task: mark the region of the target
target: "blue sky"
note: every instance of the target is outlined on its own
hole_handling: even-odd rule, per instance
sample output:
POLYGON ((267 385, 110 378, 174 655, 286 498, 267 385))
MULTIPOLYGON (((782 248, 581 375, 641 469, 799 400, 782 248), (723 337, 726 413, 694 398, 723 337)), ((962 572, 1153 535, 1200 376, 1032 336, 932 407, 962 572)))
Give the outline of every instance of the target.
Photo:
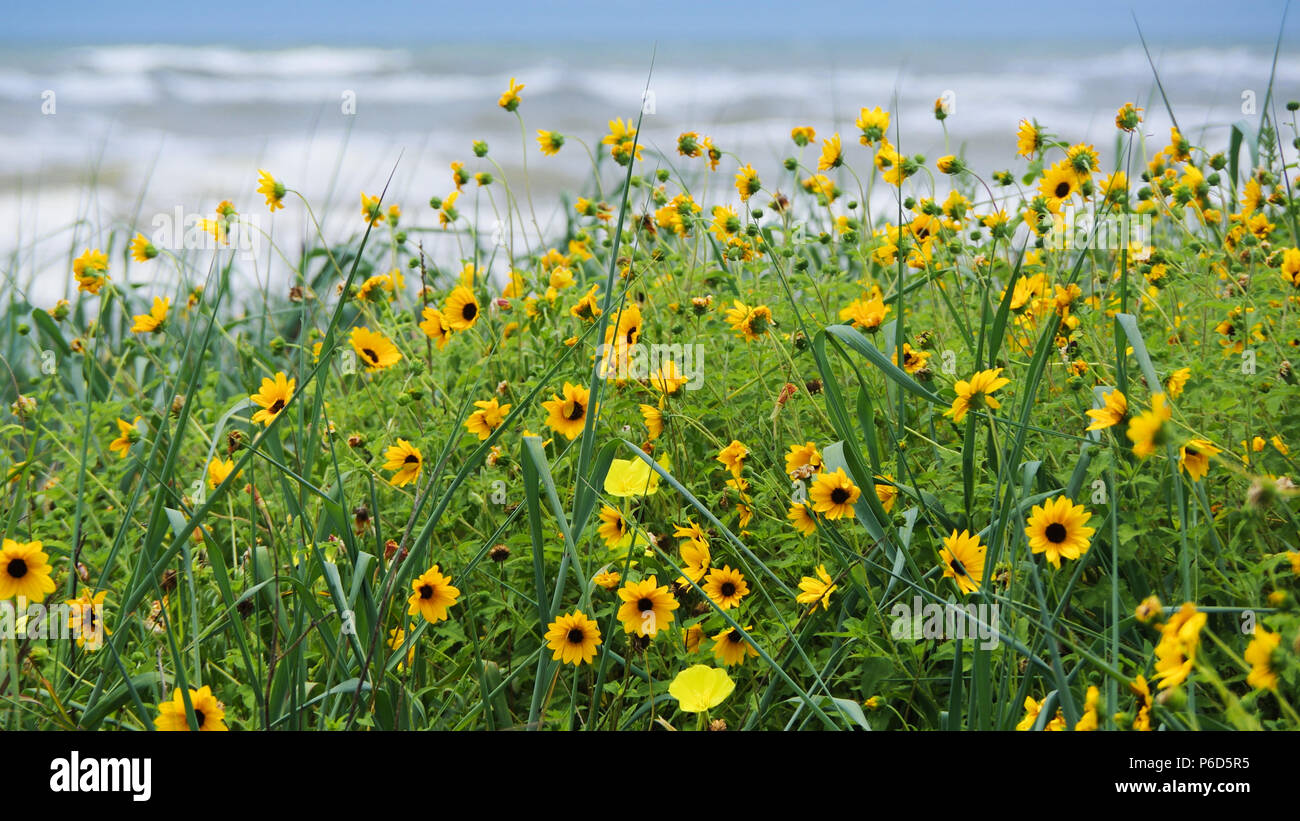
MULTIPOLYGON (((1189 44, 1266 43, 1275 39, 1285 0, 1237 3, 1214 0, 1150 0, 1139 2, 1030 3, 1025 0, 984 0, 980 2, 836 2, 808 0, 730 2, 690 0, 602 0, 475 2, 366 2, 347 0, 283 3, 230 0, 160 4, 119 0, 52 0, 42 3, 8 3, 0 42, 55 45, 128 42, 215 43, 262 46, 310 44, 391 45, 524 41, 543 46, 548 42, 623 42, 736 40, 809 45, 825 41, 857 41, 866 49, 883 38, 905 43, 969 40, 1022 41, 1026 39, 1137 42, 1130 11, 1135 9, 1150 45, 1166 47, 1189 44)), ((1287 20, 1288 40, 1294 39, 1299 11, 1287 20)))

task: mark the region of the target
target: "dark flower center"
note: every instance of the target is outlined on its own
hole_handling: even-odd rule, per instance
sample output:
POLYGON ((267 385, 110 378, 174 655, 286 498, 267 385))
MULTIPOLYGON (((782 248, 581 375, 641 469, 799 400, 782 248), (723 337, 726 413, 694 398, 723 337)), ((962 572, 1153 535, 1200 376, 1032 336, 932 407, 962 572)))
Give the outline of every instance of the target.
POLYGON ((830 497, 832 502, 837 505, 844 504, 849 499, 850 495, 849 491, 842 487, 836 487, 831 492, 830 497))
POLYGON ((736 590, 735 584, 729 581, 721 584, 720 591, 724 597, 730 597, 735 594, 736 590))
POLYGON ((572 408, 567 417, 568 420, 575 421, 582 418, 585 411, 583 404, 575 400, 573 404, 572 408))
POLYGON ((404 462, 406 464, 410 464, 414 463, 418 464, 419 458, 413 454, 409 454, 405 457, 404 462))
POLYGON ((205 720, 205 716, 203 711, 195 708, 194 712, 196 720, 197 725, 200 729, 204 726, 205 720))
POLYGON ((1050 541, 1057 544, 1064 542, 1067 536, 1067 529, 1062 523, 1053 522, 1046 527, 1045 532, 1046 538, 1050 541))
POLYGON ((282 399, 278 399, 269 407, 269 412, 273 414, 277 414, 285 407, 285 401, 282 399))
POLYGON ((967 576, 968 574, 963 563, 954 557, 950 562, 950 567, 957 576, 967 576))
POLYGON ((419 589, 420 599, 431 599, 434 594, 434 589, 432 585, 426 584, 419 589))
POLYGON ((363 350, 363 354, 373 363, 378 363, 379 357, 377 353, 372 349, 367 348, 363 350))
POLYGON ((586 635, 583 629, 575 627, 570 629, 567 635, 567 640, 573 644, 583 644, 585 640, 586 635))
POLYGON ((462 315, 465 320, 472 320, 476 317, 478 309, 477 304, 470 302, 464 305, 462 309, 462 315))
POLYGON ((744 642, 741 634, 738 630, 733 629, 729 632, 727 637, 730 642, 737 644, 744 642))
POLYGON ((637 606, 640 611, 643 612, 653 609, 654 605, 652 600, 646 596, 638 600, 637 606))
POLYGON ((1063 181, 1058 183, 1054 191, 1055 195, 1058 199, 1066 197, 1070 192, 1070 183, 1063 181))
POLYGON ((7 572, 11 578, 18 579, 24 578, 28 571, 27 563, 22 559, 13 559, 8 563, 7 572))
POLYGON ((1189 446, 1185 448, 1186 457, 1193 458, 1199 455, 1198 451, 1192 447, 1189 446))

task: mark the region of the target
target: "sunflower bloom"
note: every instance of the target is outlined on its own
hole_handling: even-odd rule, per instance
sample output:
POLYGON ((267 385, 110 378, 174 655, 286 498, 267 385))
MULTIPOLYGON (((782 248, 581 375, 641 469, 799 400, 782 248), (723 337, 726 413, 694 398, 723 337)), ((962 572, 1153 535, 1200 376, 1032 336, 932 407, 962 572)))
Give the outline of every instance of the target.
POLYGON ((16 597, 23 597, 33 602, 42 602, 46 595, 55 591, 55 585, 51 577, 52 568, 49 564, 47 554, 43 552, 43 544, 39 541, 24 543, 5 538, 0 549, 0 601, 16 597))
POLYGON ((990 394, 1011 383, 1009 379, 999 376, 1003 368, 995 368, 976 373, 970 380, 959 380, 954 387, 957 394, 945 416, 950 416, 955 423, 960 423, 972 408, 986 407, 995 411, 1001 404, 990 394))
POLYGON ((619 510, 609 505, 603 505, 598 515, 599 523, 597 533, 604 541, 607 547, 613 550, 629 547, 632 540, 633 532, 626 519, 619 510))
POLYGON ((98 249, 91 250, 87 248, 73 261, 73 272, 78 284, 78 291, 98 295, 104 283, 108 281, 108 260, 106 255, 98 249))
POLYGON ((444 304, 443 313, 446 324, 452 331, 464 331, 473 327, 479 318, 480 308, 473 291, 468 287, 461 285, 454 289, 448 296, 444 304))
POLYGON ((213 459, 208 468, 208 480, 209 488, 214 490, 220 486, 231 474, 234 470, 235 464, 233 460, 223 460, 218 457, 213 459))
POLYGON ((771 310, 765 305, 749 306, 739 300, 733 300, 733 307, 726 310, 726 320, 733 330, 747 342, 755 341, 761 336, 774 324, 771 310))
POLYGON ((551 131, 537 130, 537 141, 543 154, 547 156, 553 156, 559 153, 565 142, 565 136, 559 133, 551 131))
POLYGON ((1144 459, 1153 454, 1158 446, 1164 443, 1164 423, 1172 418, 1172 412, 1166 402, 1164 394, 1156 394, 1151 397, 1151 409, 1130 420, 1126 433, 1133 445, 1133 452, 1140 459, 1144 459))
POLYGON ((361 213, 363 218, 371 227, 375 227, 383 223, 385 218, 380 203, 379 197, 371 195, 361 192, 360 196, 361 200, 361 213))
POLYGON ((138 314, 133 317, 134 323, 131 329, 132 333, 156 333, 162 330, 165 326, 166 321, 170 306, 169 298, 155 297, 150 311, 146 314, 138 314))
POLYGON ((1204 439, 1194 438, 1180 448, 1179 471, 1185 470, 1192 481, 1199 481, 1208 473, 1210 458, 1222 451, 1204 439))
POLYGON ((823 465, 821 453, 813 442, 807 442, 802 445, 791 445, 785 457, 785 469, 787 474, 793 475, 802 469, 819 470, 823 465))
POLYGON ((625 633, 654 637, 659 629, 664 628, 674 620, 673 610, 678 608, 679 604, 667 586, 658 586, 656 576, 652 575, 647 579, 637 582, 627 582, 618 592, 618 596, 624 603, 617 612, 617 616, 623 624, 625 633))
POLYGON ((1156 659, 1154 680, 1159 682, 1158 688, 1162 690, 1177 686, 1185 681, 1193 669, 1200 633, 1207 620, 1207 614, 1198 611, 1193 603, 1185 602, 1180 611, 1161 627, 1162 637, 1155 650, 1156 659))
POLYGON ((508 112, 512 112, 517 110, 520 104, 519 92, 525 88, 525 84, 517 84, 515 78, 512 77, 509 82, 508 88, 500 97, 498 101, 498 106, 508 112))
POLYGON ((1085 707, 1084 712, 1074 727, 1074 731, 1096 731, 1099 726, 1099 715, 1098 710, 1100 702, 1100 691, 1097 686, 1092 685, 1087 688, 1085 696, 1085 707))
POLYGON ((132 446, 140 437, 136 425, 142 417, 137 416, 130 424, 121 419, 116 420, 119 433, 118 437, 111 442, 109 446, 110 451, 118 452, 121 459, 126 459, 132 446))
POLYGON ((420 576, 412 581, 412 593, 408 598, 408 615, 421 615, 428 623, 436 623, 448 618, 448 609, 455 604, 460 593, 459 589, 451 585, 451 578, 441 573, 439 565, 435 564, 420 576))
POLYGON ((830 138, 823 141, 823 146, 818 165, 818 171, 826 171, 840 166, 843 162, 843 153, 840 136, 837 132, 830 138))
POLYGON ((792 527, 804 536, 811 536, 816 530, 816 520, 805 503, 792 503, 788 510, 786 519, 790 521, 792 527))
POLYGON ((646 404, 640 404, 639 409, 644 421, 647 431, 649 441, 653 441, 663 434, 664 427, 664 418, 662 410, 658 407, 646 404))
MULTIPOLYGON (((909 343, 904 343, 901 368, 908 374, 914 375, 926 367, 931 354, 930 352, 914 350, 909 343)), ((895 365, 899 365, 897 350, 891 356, 891 360, 895 365)))
POLYGON ((791 132, 791 138, 794 143, 801 147, 805 147, 811 143, 816 137, 816 133, 814 128, 809 126, 794 127, 791 132))
MULTIPOLYGON (((210 687, 205 685, 197 690, 189 690, 189 699, 194 715, 196 725, 199 731, 228 731, 223 719, 225 714, 224 707, 211 692, 210 687)), ((176 688, 170 701, 158 704, 159 714, 155 720, 155 728, 160 731, 187 731, 191 729, 182 691, 176 688)))
POLYGON ((839 317, 842 321, 850 321, 855 327, 872 332, 877 331, 890 311, 890 306, 885 305, 881 295, 877 295, 869 300, 855 299, 846 307, 840 310, 839 317))
POLYGON ((579 609, 571 613, 560 616, 548 626, 548 630, 544 636, 550 649, 554 651, 553 660, 579 665, 592 662, 597 648, 602 642, 599 626, 579 609))
POLYGON ((1163 612, 1161 603, 1158 597, 1153 594, 1144 599, 1137 607, 1134 614, 1136 619, 1140 622, 1147 623, 1159 616, 1163 612))
POLYGON ((815 611, 818 605, 822 606, 824 610, 829 610, 829 603, 831 594, 838 589, 823 565, 819 565, 816 569, 816 577, 803 576, 798 587, 802 591, 796 598, 797 603, 811 605, 810 612, 815 611))
POLYGON ((698 584, 710 570, 711 556, 707 538, 701 529, 692 523, 689 528, 677 527, 673 535, 684 540, 678 545, 682 559, 684 576, 678 579, 678 584, 686 584, 686 580, 698 584))
POLYGON ((545 424, 553 430, 571 440, 580 435, 585 425, 587 416, 590 411, 588 405, 590 394, 589 389, 565 381, 561 395, 553 394, 552 399, 541 403, 543 408, 547 410, 548 414, 545 424))
POLYGON ((155 258, 159 255, 159 251, 142 233, 137 233, 130 243, 130 249, 132 257, 135 261, 143 263, 155 258))
POLYGON ((939 551, 944 568, 943 577, 954 579, 963 595, 978 591, 983 579, 986 554, 986 547, 980 543, 978 535, 971 535, 966 529, 959 532, 954 530, 950 536, 944 539, 944 547, 939 551))
POLYGON ((1045 553, 1049 562, 1059 570, 1061 557, 1073 560, 1080 558, 1088 550, 1094 529, 1086 526, 1091 517, 1083 506, 1075 504, 1067 496, 1058 496, 1042 505, 1033 506, 1025 531, 1033 554, 1045 553))
POLYGON ((1186 367, 1175 370, 1169 377, 1167 383, 1167 394, 1172 399, 1177 399, 1182 393, 1186 384, 1190 378, 1190 368, 1186 367))
MULTIPOLYGON (((758 657, 757 649, 747 641, 740 630, 728 627, 711 637, 713 642, 712 650, 715 658, 725 667, 743 664, 746 657, 758 657)), ((747 625, 746 631, 753 629, 747 625)))
POLYGON ((475 401, 474 406, 479 409, 471 413, 464 424, 468 432, 475 434, 481 440, 486 440, 495 430, 501 426, 512 407, 512 404, 499 405, 497 399, 494 397, 488 400, 475 401))
POLYGON ((112 633, 103 622, 102 617, 104 602, 107 591, 100 591, 93 596, 87 591, 78 597, 64 602, 69 608, 67 625, 75 638, 77 646, 85 649, 90 652, 94 652, 102 648, 104 637, 112 633))
POLYGON ((432 340, 440 351, 445 347, 452 334, 452 330, 441 311, 432 306, 426 306, 422 312, 422 320, 419 324, 419 328, 432 340))
POLYGON ((263 379, 259 392, 250 396, 251 401, 261 407, 251 418, 254 423, 262 423, 269 427, 286 407, 293 394, 296 383, 295 379, 289 378, 282 372, 277 372, 274 379, 268 378, 263 379))
POLYGON ((351 344, 355 351, 365 361, 368 371, 373 372, 385 369, 397 363, 402 359, 402 355, 391 340, 381 333, 373 331, 365 327, 357 327, 352 329, 350 339, 351 344))
POLYGON ((1016 726, 1016 731, 1027 731, 1032 730, 1042 709, 1043 703, 1036 700, 1027 695, 1023 704, 1026 712, 1022 719, 1016 726))
POLYGON ((739 170, 735 177, 735 186, 742 201, 746 201, 761 189, 761 180, 752 165, 746 165, 739 170))
POLYGON ((390 484, 395 487, 401 487, 416 481, 421 473, 423 460, 420 450, 406 440, 398 438, 396 445, 388 448, 385 453, 384 470, 396 471, 390 480, 390 484))
POLYGON ((1128 411, 1126 398, 1122 392, 1116 389, 1105 394, 1103 407, 1094 409, 1088 409, 1085 414, 1094 421, 1084 430, 1091 431, 1104 429, 1120 424, 1126 416, 1128 411))
POLYGON ((637 140, 637 131, 631 119, 624 122, 616 118, 608 122, 610 133, 600 140, 602 144, 610 146, 611 157, 620 165, 627 166, 632 160, 641 161, 643 147, 637 140))
POLYGON ((286 188, 283 183, 277 181, 274 177, 264 170, 259 170, 259 185, 256 192, 264 195, 266 199, 266 204, 270 212, 274 213, 275 210, 284 208, 282 200, 286 194, 286 188))
POLYGON ((1039 193, 1046 199, 1049 209, 1053 212, 1059 212, 1061 205, 1072 197, 1079 193, 1087 177, 1081 174, 1065 160, 1053 165, 1045 172, 1039 185, 1039 193))
POLYGON ((721 569, 715 568, 709 572, 703 587, 706 594, 720 609, 727 610, 739 605, 741 601, 749 592, 749 587, 742 573, 738 570, 734 570, 727 565, 721 569))
POLYGON ((887 132, 890 121, 890 114, 878 106, 871 110, 862 108, 855 122, 856 126, 862 133, 859 139, 860 143, 865 146, 870 146, 882 140, 887 132))
POLYGON ((1022 119, 1019 124, 1017 132, 1017 155, 1032 158, 1042 147, 1043 139, 1037 125, 1027 120, 1022 119))
POLYGON ((733 476, 739 477, 743 469, 745 460, 749 454, 748 448, 742 443, 737 440, 732 440, 730 444, 723 448, 715 458, 729 470, 733 476))
POLYGON ((815 511, 822 514, 829 520, 833 520, 853 515, 853 508, 860 496, 861 491, 852 481, 842 467, 831 473, 823 471, 814 480, 808 494, 815 511))
POLYGON ((1244 653, 1244 660, 1253 666, 1245 681, 1249 686, 1259 689, 1277 690, 1278 674, 1272 663, 1272 658, 1281 641, 1281 634, 1273 633, 1257 625, 1252 640, 1244 653))

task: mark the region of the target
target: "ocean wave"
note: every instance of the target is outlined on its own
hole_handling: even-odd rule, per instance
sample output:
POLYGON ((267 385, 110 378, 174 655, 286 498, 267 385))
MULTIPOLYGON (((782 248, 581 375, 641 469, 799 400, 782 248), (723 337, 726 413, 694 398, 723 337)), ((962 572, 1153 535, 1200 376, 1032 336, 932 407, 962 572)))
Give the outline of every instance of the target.
POLYGON ((280 77, 360 75, 405 70, 414 61, 411 52, 401 49, 306 47, 269 50, 257 50, 218 46, 124 45, 70 49, 69 61, 106 74, 140 74, 167 71, 208 74, 229 77, 249 76, 280 77))

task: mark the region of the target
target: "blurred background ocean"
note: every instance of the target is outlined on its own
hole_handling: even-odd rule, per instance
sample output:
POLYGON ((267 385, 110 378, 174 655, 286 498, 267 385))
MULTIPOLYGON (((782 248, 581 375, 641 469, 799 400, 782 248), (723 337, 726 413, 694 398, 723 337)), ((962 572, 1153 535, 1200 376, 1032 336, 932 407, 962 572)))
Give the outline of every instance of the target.
MULTIPOLYGON (((469 170, 497 170, 471 154, 470 141, 484 139, 509 178, 519 183, 523 147, 518 121, 495 105, 511 76, 521 81, 531 191, 543 228, 563 225, 557 192, 581 193, 591 169, 583 147, 571 140, 556 158, 540 155, 534 134, 540 127, 597 144, 612 117, 636 118, 653 58, 653 112, 646 115, 641 139, 676 164, 675 139, 682 130, 698 131, 777 181, 794 125, 812 125, 821 139, 839 131, 851 163, 865 170, 871 154, 858 145, 853 120, 863 106, 893 110, 906 153, 963 153, 978 172, 1025 167, 1014 155, 1017 122, 1031 116, 1065 140, 1095 144, 1108 170, 1115 157, 1114 111, 1127 100, 1144 107, 1151 150, 1168 144, 1170 124, 1126 3, 1104 2, 1049 9, 1009 2, 904 4, 615 2, 438 4, 322 2, 280 7, 239 1, 156 11, 143 4, 52 3, 10 7, 0 43, 0 271, 5 286, 34 287, 33 300, 64 296, 71 248, 106 247, 115 228, 119 253, 130 229, 150 233, 151 217, 180 208, 207 216, 226 198, 242 212, 267 214, 255 188, 261 167, 308 197, 332 240, 361 229, 359 193, 378 193, 397 164, 387 201, 402 204, 406 221, 431 222, 428 198, 451 191, 449 163, 460 159, 469 170), (948 92, 955 103, 946 134, 931 112, 935 98, 948 92)), ((1259 119, 1283 15, 1282 1, 1245 6, 1190 1, 1136 4, 1136 12, 1171 106, 1193 144, 1226 147, 1231 122, 1259 119)), ((1275 108, 1300 95, 1300 54, 1289 18, 1276 68, 1275 108)), ((276 215, 276 240, 292 240, 310 229, 294 204, 276 215)), ((736 162, 727 157, 710 186, 729 192, 736 162)))

